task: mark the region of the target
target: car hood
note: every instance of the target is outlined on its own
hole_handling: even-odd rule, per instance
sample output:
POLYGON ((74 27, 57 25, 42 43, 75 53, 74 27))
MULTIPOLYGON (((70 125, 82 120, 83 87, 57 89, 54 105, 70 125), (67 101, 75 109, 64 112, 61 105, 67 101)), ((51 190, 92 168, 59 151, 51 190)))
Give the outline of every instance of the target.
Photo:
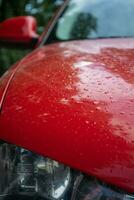
POLYGON ((45 156, 52 158, 84 172, 88 174, 94 175, 101 179, 125 189, 130 192, 134 192, 134 39, 105 39, 107 40, 78 41, 52 44, 36 50, 24 59, 22 64, 17 71, 7 92, 0 118, 0 138, 7 141, 21 146, 45 156))

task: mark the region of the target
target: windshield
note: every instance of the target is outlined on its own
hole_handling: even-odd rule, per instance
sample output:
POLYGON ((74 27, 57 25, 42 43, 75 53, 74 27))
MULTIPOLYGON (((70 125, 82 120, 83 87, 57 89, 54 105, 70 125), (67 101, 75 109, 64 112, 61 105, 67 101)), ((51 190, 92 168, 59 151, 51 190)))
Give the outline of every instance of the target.
POLYGON ((120 37, 133 37, 134 35, 134 0, 111 0, 113 1, 107 0, 70 0, 70 1, 67 7, 60 18, 59 19, 56 24, 48 39, 51 41, 64 41, 68 40, 87 39, 105 38, 120 37))

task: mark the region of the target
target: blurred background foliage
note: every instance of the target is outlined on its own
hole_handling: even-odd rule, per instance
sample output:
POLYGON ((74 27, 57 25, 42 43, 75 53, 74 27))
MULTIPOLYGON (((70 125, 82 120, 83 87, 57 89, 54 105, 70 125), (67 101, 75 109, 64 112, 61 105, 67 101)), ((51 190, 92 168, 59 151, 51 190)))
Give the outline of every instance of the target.
MULTIPOLYGON (((60 7, 64 0, 0 0, 0 22, 4 21, 6 19, 16 16, 28 15, 33 16, 36 18, 38 26, 38 33, 41 34, 44 30, 46 25, 49 20, 54 14, 56 10, 60 7)), ((18 60, 20 59, 30 51, 31 50, 19 49, 13 49, 1 48, 0 46, 0 75, 1 75, 13 64, 18 60)))

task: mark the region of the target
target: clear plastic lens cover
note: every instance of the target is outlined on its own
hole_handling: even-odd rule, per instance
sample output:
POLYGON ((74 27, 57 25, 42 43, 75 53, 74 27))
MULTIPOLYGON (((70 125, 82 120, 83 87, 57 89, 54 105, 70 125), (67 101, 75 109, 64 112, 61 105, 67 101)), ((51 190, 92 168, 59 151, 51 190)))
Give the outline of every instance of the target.
POLYGON ((35 196, 35 195, 43 197, 47 199, 59 199, 63 196, 69 185, 70 179, 71 177, 70 172, 70 168, 58 163, 58 162, 43 157, 21 148, 11 145, 4 143, 0 145, 0 196, 3 197, 9 195, 20 194, 18 195, 35 196))
POLYGON ((58 162, 38 155, 22 148, 17 147, 13 145, 5 143, 1 143, 0 146, 0 200, 15 199, 34 199, 40 200, 38 199, 47 200, 108 200, 129 200, 134 199, 132 195, 125 194, 123 191, 111 187, 95 179, 85 175, 77 171, 73 170, 58 162))

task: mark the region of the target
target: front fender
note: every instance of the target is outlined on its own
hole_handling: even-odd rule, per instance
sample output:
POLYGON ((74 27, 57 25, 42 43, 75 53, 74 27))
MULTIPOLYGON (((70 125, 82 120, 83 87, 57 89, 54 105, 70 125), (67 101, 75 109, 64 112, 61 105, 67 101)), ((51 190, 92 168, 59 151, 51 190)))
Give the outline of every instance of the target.
POLYGON ((130 192, 134 192, 134 115, 134 76, 133 72, 134 60, 134 44, 132 39, 123 39, 119 40, 113 39, 109 40, 83 41, 54 44, 38 50, 27 57, 16 73, 6 95, 0 119, 0 138, 7 141, 26 148, 42 155, 47 156, 90 174, 98 177, 106 181, 123 188, 130 192))

